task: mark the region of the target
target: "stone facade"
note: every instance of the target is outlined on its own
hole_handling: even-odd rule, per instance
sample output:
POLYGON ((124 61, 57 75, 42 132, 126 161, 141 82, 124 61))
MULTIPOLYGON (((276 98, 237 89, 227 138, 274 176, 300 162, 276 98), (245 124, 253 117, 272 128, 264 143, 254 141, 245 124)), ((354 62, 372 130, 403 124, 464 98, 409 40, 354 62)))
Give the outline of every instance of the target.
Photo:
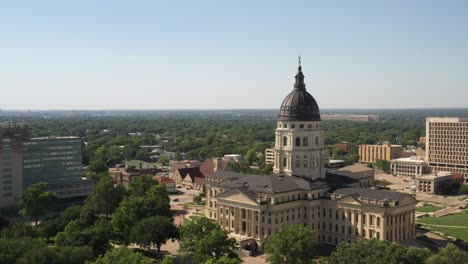
MULTIPOLYGON (((325 173, 325 163, 324 132, 321 127, 319 110, 314 98, 305 89, 304 76, 300 66, 293 91, 283 100, 275 132, 274 165, 274 174, 264 176, 244 174, 218 170, 206 179, 206 195, 205 216, 216 221, 236 239, 242 247, 247 246, 251 249, 263 248, 271 235, 275 234, 281 225, 300 224, 308 226, 314 230, 315 239, 320 243, 334 246, 343 241, 351 242, 372 238, 397 242, 415 237, 415 208, 418 201, 409 194, 363 188, 337 188, 346 184, 328 182, 325 173)), ((342 177, 350 180, 348 186, 365 186, 373 181, 373 173, 368 173, 359 166, 350 166, 347 171, 340 171, 340 177, 333 177, 339 181, 342 177), (356 171, 365 173, 356 179, 356 171)))

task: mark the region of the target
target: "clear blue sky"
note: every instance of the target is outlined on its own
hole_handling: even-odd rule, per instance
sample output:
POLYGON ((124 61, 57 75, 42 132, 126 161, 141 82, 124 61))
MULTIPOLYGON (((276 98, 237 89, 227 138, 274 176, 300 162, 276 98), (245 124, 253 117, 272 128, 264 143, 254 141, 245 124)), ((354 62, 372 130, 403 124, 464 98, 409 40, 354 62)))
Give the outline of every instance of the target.
POLYGON ((297 55, 301 55, 308 90, 317 100, 321 108, 405 108, 428 107, 468 107, 468 1, 201 1, 129 1, 84 0, 76 1, 3 1, 0 5, 0 109, 231 109, 278 108, 285 95, 291 91, 297 66, 297 55))

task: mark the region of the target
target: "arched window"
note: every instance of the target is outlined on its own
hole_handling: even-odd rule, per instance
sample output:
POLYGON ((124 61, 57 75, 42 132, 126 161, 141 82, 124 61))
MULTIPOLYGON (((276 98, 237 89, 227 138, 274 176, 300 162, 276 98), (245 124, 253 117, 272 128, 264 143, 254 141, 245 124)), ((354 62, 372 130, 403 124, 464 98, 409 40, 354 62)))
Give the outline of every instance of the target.
POLYGON ((300 146, 300 138, 298 137, 296 137, 295 142, 295 146, 300 146))
POLYGON ((380 217, 377 217, 377 225, 379 228, 380 224, 380 217))
POLYGON ((285 158, 283 158, 283 167, 287 167, 287 159, 285 158))
POLYGON ((303 139, 303 146, 308 146, 308 139, 309 138, 305 137, 303 139))
POLYGON ((287 140, 288 141, 286 136, 284 137, 283 138, 283 146, 287 146, 287 142, 288 144, 287 140))
POLYGON ((319 141, 318 137, 315 137, 315 145, 318 146, 319 142, 319 141))

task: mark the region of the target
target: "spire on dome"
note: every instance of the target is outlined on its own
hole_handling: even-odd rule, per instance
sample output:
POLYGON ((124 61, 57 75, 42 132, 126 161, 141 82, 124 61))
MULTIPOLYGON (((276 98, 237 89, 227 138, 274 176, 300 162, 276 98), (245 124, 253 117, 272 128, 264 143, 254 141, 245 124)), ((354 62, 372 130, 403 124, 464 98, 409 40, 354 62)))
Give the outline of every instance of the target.
POLYGON ((299 56, 298 59, 298 71, 295 77, 295 80, 294 89, 301 90, 305 90, 304 75, 302 72, 301 60, 301 56, 299 56))

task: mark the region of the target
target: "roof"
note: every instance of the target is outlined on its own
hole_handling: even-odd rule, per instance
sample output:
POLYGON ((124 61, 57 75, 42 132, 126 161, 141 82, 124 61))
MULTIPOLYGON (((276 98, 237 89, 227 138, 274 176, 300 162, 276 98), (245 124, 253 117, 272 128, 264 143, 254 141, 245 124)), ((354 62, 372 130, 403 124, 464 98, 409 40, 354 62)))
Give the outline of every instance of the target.
POLYGON ((422 157, 414 156, 410 156, 412 157, 400 158, 391 160, 391 162, 395 162, 414 163, 418 163, 422 164, 426 162, 425 161, 422 157))
POLYGON ((305 90, 304 76, 302 72, 302 67, 299 65, 298 72, 295 77, 296 81, 295 82, 293 91, 286 96, 283 101, 280 108, 280 112, 278 117, 278 121, 320 121, 320 111, 317 103, 313 96, 305 90))
POLYGON ((322 187, 315 183, 298 177, 275 175, 265 175, 267 176, 236 173, 238 172, 222 171, 218 170, 208 179, 222 187, 233 189, 242 187, 249 191, 256 193, 261 193, 274 194, 294 191, 299 190, 310 190, 319 189, 322 187))
POLYGON ((382 190, 376 190, 368 188, 341 188, 343 189, 338 189, 332 194, 335 198, 342 199, 347 196, 351 196, 355 198, 362 203, 378 206, 399 206, 404 200, 408 200, 417 204, 417 200, 407 193, 396 192, 392 191, 382 190))
POLYGON ((204 175, 200 172, 200 168, 198 167, 192 167, 188 168, 182 168, 177 170, 181 177, 184 178, 187 176, 188 174, 193 182, 195 181, 195 178, 203 178, 204 180, 204 175))
POLYGON ((157 163, 148 163, 144 161, 136 160, 129 160, 131 161, 126 161, 125 165, 129 167, 133 167, 136 169, 157 169, 158 167, 157 163))
MULTIPOLYGON (((206 177, 212 175, 215 170, 214 159, 206 159, 200 166, 200 170, 202 174, 206 177)), ((232 162, 228 159, 221 159, 221 170, 225 170, 231 163, 232 162)))
POLYGON ((171 179, 167 177, 157 176, 153 176, 153 179, 157 181, 157 182, 161 184, 168 183, 173 183, 175 182, 171 179))
POLYGON ((372 168, 370 168, 363 164, 355 164, 353 165, 347 166, 339 169, 339 171, 347 171, 352 173, 365 172, 370 171, 374 172, 374 169, 372 168))

